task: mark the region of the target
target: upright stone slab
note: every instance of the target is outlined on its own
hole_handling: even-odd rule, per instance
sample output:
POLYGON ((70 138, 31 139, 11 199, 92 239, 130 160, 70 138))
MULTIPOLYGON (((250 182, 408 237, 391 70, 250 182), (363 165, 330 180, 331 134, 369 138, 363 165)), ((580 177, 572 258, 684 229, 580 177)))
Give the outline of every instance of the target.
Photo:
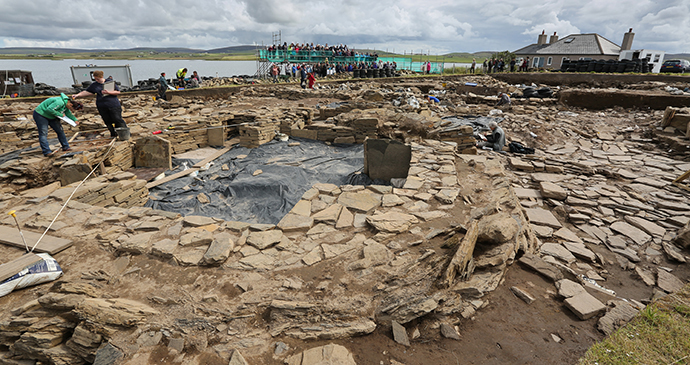
POLYGON ((79 155, 69 160, 63 164, 60 168, 59 172, 60 178, 60 182, 62 186, 66 186, 70 184, 78 181, 82 181, 90 172, 92 168, 87 159, 84 155, 79 155))
POLYGON ((220 147, 224 146, 225 140, 225 129, 223 125, 216 126, 212 126, 207 130, 208 140, 209 146, 220 147))
POLYGON ((388 181, 393 178, 407 178, 411 159, 411 147, 400 142, 392 140, 382 139, 367 139, 364 143, 364 173, 368 175, 371 179, 380 179, 388 181))
POLYGON ((158 136, 147 136, 136 141, 133 148, 134 166, 137 167, 155 167, 172 169, 172 160, 171 162, 172 149, 170 141, 169 141, 158 136))

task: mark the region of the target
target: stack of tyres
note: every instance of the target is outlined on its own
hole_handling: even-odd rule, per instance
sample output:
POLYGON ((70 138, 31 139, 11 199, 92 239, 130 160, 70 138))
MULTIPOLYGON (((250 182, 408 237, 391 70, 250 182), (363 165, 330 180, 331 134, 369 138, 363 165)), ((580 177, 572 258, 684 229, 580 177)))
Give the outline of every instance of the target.
POLYGON ((607 60, 602 67, 602 71, 601 72, 605 73, 609 73, 611 72, 612 62, 609 62, 612 60, 607 60))
POLYGON ((621 73, 625 72, 626 66, 627 64, 624 62, 619 62, 618 64, 615 72, 617 73, 621 73))
POLYGON ((532 97, 538 97, 538 94, 536 90, 532 87, 528 87, 523 90, 523 97, 529 98, 532 97))
POLYGON ((578 72, 586 72, 588 67, 588 61, 582 60, 580 61, 578 61, 578 72))
POLYGON ((594 69, 595 72, 605 72, 603 71, 604 65, 607 63, 605 62, 607 61, 599 59, 601 60, 596 61, 594 69))
POLYGON ((371 69, 367 69, 366 74, 368 79, 369 78, 373 78, 374 77, 373 75, 373 71, 375 70, 371 69))
POLYGON ((560 70, 562 72, 566 72, 570 66, 570 60, 563 60, 561 65, 560 70))
POLYGON ((353 78, 359 78, 360 76, 360 70, 356 69, 354 69, 353 72, 353 78))
POLYGON ((552 95, 553 97, 553 92, 550 88, 546 87, 544 87, 537 90, 538 97, 543 98, 550 98, 552 95))

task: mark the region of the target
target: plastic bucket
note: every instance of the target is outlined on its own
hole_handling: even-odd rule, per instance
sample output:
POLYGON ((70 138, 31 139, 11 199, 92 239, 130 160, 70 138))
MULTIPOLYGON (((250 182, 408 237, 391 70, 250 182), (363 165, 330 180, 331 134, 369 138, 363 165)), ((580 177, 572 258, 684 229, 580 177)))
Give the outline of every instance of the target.
POLYGON ((115 130, 118 136, 118 139, 121 141, 125 141, 129 139, 130 137, 130 129, 127 127, 123 128, 115 128, 115 130))

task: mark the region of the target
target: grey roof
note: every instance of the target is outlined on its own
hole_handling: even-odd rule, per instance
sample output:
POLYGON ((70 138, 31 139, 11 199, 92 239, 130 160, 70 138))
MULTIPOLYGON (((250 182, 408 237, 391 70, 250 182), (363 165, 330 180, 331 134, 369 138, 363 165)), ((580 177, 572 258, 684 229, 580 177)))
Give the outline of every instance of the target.
POLYGON ((533 54, 556 55, 618 55, 620 52, 620 47, 607 39, 597 34, 572 34, 565 37, 552 44, 539 45, 533 44, 518 50, 513 53, 517 54, 533 54))
POLYGON ((526 54, 535 54, 540 50, 544 48, 549 46, 549 44, 541 45, 539 45, 535 43, 522 48, 513 52, 517 55, 526 54))

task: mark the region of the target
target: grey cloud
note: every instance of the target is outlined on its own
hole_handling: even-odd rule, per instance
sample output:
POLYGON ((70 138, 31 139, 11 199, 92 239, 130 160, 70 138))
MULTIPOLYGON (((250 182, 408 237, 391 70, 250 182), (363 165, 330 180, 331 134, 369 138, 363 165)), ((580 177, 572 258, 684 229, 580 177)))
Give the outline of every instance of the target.
POLYGON ((535 42, 537 35, 544 29, 548 35, 555 31, 562 36, 572 33, 598 33, 616 43, 620 43, 624 32, 632 26, 636 34, 633 47, 659 49, 673 53, 690 51, 690 3, 686 0, 657 1, 651 0, 547 0, 540 2, 526 2, 522 0, 506 0, 490 3, 473 0, 437 0, 429 3, 416 0, 344 0, 338 1, 316 0, 134 0, 102 1, 72 0, 0 0, 0 46, 59 46, 82 48, 181 47, 203 49, 219 48, 234 45, 271 43, 271 33, 281 31, 283 40, 288 42, 343 43, 372 48, 407 50, 424 48, 433 52, 497 50, 514 50, 535 42), (69 9, 56 16, 55 9, 69 9))

